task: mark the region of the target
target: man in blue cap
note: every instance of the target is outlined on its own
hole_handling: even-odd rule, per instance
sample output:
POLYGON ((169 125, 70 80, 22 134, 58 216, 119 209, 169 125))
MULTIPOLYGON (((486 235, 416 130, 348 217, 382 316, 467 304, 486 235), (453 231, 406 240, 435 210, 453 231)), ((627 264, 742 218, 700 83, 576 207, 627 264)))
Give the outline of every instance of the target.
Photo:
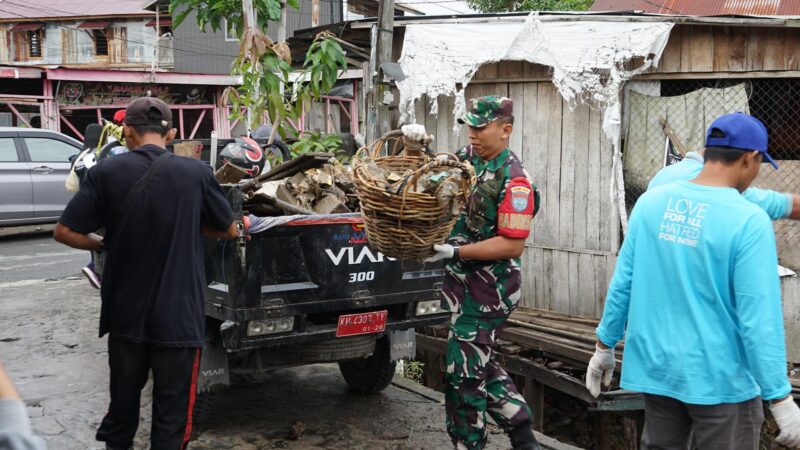
POLYGON ((786 370, 786 354, 775 239, 769 215, 741 195, 758 175, 761 162, 777 165, 768 153, 767 129, 754 117, 738 113, 722 116, 713 122, 707 131, 704 167, 696 178, 649 189, 636 203, 609 289, 602 318, 597 330, 597 348, 587 371, 586 385, 594 396, 599 395, 601 383, 609 385, 615 368, 614 347, 625 335, 624 365, 620 387, 645 394, 645 427, 642 439, 642 449, 686 449, 691 434, 698 449, 758 449, 763 416, 762 399, 767 401, 781 431, 776 442, 792 447, 800 447, 800 409, 793 400, 786 370))
MULTIPOLYGON (((800 220, 800 195, 793 193, 779 192, 771 190, 751 187, 741 193, 745 198, 765 210, 772 220, 787 219, 800 220)), ((683 160, 663 168, 653 177, 648 185, 649 189, 681 180, 691 180, 700 174, 704 163, 704 149, 697 151, 688 152, 683 160)))

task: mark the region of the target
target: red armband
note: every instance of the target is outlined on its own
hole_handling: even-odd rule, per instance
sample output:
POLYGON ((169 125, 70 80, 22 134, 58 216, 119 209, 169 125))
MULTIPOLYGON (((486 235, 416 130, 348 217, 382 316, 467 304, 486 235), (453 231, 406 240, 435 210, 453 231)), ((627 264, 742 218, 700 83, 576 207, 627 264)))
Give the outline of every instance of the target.
POLYGON ((497 234, 509 238, 523 239, 529 237, 531 224, 535 210, 535 198, 533 190, 530 183, 527 178, 522 177, 518 177, 511 180, 507 185, 504 199, 498 208, 497 225, 497 234))

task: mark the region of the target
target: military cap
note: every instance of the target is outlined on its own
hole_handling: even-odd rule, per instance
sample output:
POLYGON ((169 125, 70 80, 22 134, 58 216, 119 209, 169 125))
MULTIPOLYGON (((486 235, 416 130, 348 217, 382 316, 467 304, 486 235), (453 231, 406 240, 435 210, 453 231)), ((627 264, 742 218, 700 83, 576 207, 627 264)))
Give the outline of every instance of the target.
POLYGON ((513 103, 511 99, 499 96, 490 95, 477 98, 473 98, 468 101, 468 109, 466 113, 462 118, 458 118, 459 124, 466 124, 473 127, 482 127, 495 120, 513 115, 513 103))

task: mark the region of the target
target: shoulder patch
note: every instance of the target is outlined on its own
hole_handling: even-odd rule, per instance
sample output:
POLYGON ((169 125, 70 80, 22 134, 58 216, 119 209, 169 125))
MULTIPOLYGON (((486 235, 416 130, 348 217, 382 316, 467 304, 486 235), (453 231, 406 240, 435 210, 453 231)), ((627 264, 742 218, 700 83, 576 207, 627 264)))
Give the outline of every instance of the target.
POLYGON ((509 188, 510 192, 505 195, 511 195, 511 202, 513 209, 517 212, 521 213, 525 211, 528 207, 531 190, 530 188, 523 186, 513 186, 509 188))
POLYGON ((529 237, 531 222, 535 213, 536 205, 536 196, 529 180, 525 177, 514 177, 507 185, 505 195, 498 209, 498 234, 510 238, 524 238, 529 237))

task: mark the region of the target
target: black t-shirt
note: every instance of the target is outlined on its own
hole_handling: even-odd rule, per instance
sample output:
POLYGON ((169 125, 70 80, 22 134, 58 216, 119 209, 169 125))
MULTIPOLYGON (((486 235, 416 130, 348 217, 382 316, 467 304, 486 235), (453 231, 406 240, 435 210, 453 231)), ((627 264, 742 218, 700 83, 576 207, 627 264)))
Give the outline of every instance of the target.
POLYGON ((111 217, 117 204, 121 203, 130 189, 145 173, 153 161, 166 150, 149 144, 134 151, 102 160, 89 171, 78 192, 67 206, 59 222, 79 233, 91 233, 105 226, 104 244, 107 255, 102 278, 100 336, 110 332, 113 337, 131 341, 178 347, 203 346, 205 317, 203 290, 205 283, 204 257, 201 225, 206 224, 218 230, 226 230, 233 221, 232 211, 209 167, 200 161, 182 157, 169 158, 143 191, 121 223, 119 217, 111 217))

